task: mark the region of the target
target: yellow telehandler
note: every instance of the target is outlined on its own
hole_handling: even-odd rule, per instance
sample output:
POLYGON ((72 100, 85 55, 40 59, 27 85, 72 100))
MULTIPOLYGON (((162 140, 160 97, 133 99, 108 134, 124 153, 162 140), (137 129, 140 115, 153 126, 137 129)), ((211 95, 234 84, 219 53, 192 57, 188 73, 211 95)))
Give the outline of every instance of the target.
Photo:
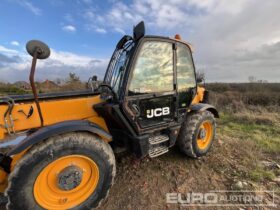
POLYGON ((168 152, 171 147, 177 145, 183 153, 193 158, 197 158, 206 154, 212 145, 216 129, 215 118, 219 117, 217 111, 214 106, 208 104, 208 92, 197 84, 191 46, 177 35, 173 38, 145 35, 145 29, 144 22, 140 22, 133 30, 133 36, 124 35, 118 43, 109 63, 103 82, 99 85, 95 75, 90 81, 90 89, 82 91, 37 94, 34 78, 36 63, 38 59, 45 59, 49 57, 50 51, 47 45, 42 42, 34 40, 27 43, 27 52, 33 57, 30 75, 30 81, 33 95, 11 95, 0 98, 0 189, 8 198, 7 208, 12 210, 25 209, 80 209, 84 210, 98 207, 108 194, 110 188, 113 184, 116 171, 116 166, 114 152, 125 150, 129 151, 139 158, 147 156, 153 158, 168 152))

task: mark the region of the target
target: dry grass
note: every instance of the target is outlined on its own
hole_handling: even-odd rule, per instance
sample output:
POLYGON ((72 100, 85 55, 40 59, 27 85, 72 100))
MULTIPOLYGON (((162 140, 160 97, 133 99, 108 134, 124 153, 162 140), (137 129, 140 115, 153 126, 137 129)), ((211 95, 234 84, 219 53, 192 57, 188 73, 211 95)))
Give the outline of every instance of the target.
POLYGON ((280 84, 253 84, 249 83, 243 84, 226 84, 216 83, 214 84, 208 84, 206 88, 210 90, 210 99, 212 104, 216 105, 220 110, 232 113, 240 112, 244 110, 250 110, 255 111, 255 109, 259 110, 265 108, 271 111, 280 111, 280 84))
POLYGON ((249 123, 253 123, 261 125, 261 124, 270 125, 275 125, 280 123, 280 115, 276 112, 272 112, 263 107, 257 107, 255 110, 245 109, 242 110, 233 114, 233 119, 237 120, 237 121, 249 123))

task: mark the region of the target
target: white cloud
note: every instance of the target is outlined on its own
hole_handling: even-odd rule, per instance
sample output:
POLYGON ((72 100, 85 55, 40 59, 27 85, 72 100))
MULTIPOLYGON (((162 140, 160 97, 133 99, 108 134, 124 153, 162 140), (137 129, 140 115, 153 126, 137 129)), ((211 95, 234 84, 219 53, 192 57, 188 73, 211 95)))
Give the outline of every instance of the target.
POLYGON ((42 10, 32 4, 30 1, 26 0, 19 0, 18 3, 24 7, 32 12, 32 13, 36 15, 40 15, 42 14, 42 10))
POLYGON ((20 53, 16 50, 10 49, 5 47, 1 45, 0 46, 0 53, 2 53, 6 55, 11 56, 17 55, 20 53))
MULTIPOLYGON (((86 28, 94 32, 104 33, 117 32, 123 34, 128 31, 131 35, 133 25, 136 25, 139 21, 144 20, 147 28, 147 34, 162 35, 172 37, 178 33, 189 42, 191 42, 195 50, 194 56, 196 63, 197 69, 205 71, 208 81, 247 81, 248 76, 252 75, 260 79, 280 82, 279 44, 280 38, 280 7, 279 0, 272 0, 264 2, 260 0, 237 0, 233 1, 223 0, 141 0, 143 1, 134 0, 129 3, 124 3, 112 0, 110 6, 102 10, 97 7, 92 6, 88 6, 79 14, 83 15, 86 28)), ((55 65, 59 69, 70 63, 69 69, 76 68, 89 69, 90 58, 73 54, 63 54, 66 52, 57 52, 53 50, 54 55, 63 56, 59 59, 51 58, 45 61, 48 68, 52 69, 55 65)), ((67 25, 62 28, 69 32, 75 32, 76 28, 72 25, 67 25)), ((5 51, 11 55, 16 53, 0 45, 0 50, 5 51)), ((20 68, 25 69, 24 63, 20 68)))
POLYGON ((111 32, 113 31, 118 32, 122 34, 127 30, 131 31, 132 26, 134 25, 143 19, 140 14, 137 13, 139 12, 133 12, 133 10, 131 10, 130 6, 118 1, 112 3, 112 7, 108 9, 109 10, 104 13, 104 11, 102 14, 98 13, 97 9, 95 8, 86 8, 83 14, 86 24, 86 28, 90 30, 94 29, 94 32, 96 28, 104 28, 107 32, 111 32))
POLYGON ((125 34, 125 31, 122 29, 117 27, 113 29, 115 30, 115 31, 123 35, 125 34))
POLYGON ((193 44, 195 51, 194 55, 197 67, 205 72, 208 81, 247 81, 249 75, 253 75, 262 79, 273 81, 280 81, 280 70, 275 64, 280 60, 268 51, 266 55, 271 57, 270 61, 261 59, 260 56, 254 59, 252 55, 262 55, 263 46, 279 42, 280 32, 280 5, 278 0, 271 0, 264 3, 260 0, 237 0, 233 1, 223 0, 172 0, 168 1, 164 0, 145 0, 139 1, 135 0, 130 3, 125 4, 119 1, 113 2, 110 8, 106 11, 98 11, 96 9, 87 8, 88 16, 84 19, 90 24, 104 28, 108 31, 116 31, 122 34, 126 32, 132 31, 132 26, 141 20, 145 21, 148 34, 163 35, 172 37, 177 33, 182 34, 180 36, 193 44), (242 53, 242 61, 239 59, 242 53))
POLYGON ((65 25, 67 26, 63 26, 62 29, 63 30, 67 32, 76 32, 76 27, 72 25, 65 25))
POLYGON ((96 28, 95 30, 96 32, 104 34, 108 32, 103 28, 96 28))
POLYGON ((14 46, 19 46, 20 45, 18 41, 11 41, 10 44, 14 46))
MULTIPOLYGON (((55 49, 51 49, 51 54, 49 58, 45 60, 38 60, 37 63, 36 75, 36 79, 41 81, 47 79, 55 80, 57 78, 66 78, 70 72, 76 73, 82 80, 86 81, 90 76, 95 75, 102 79, 108 63, 109 59, 97 59, 93 57, 89 56, 79 55, 74 53, 62 51, 56 51, 55 49)), ((25 52, 16 51, 11 49, 6 48, 0 45, 0 56, 0 60, 6 61, 5 65, 0 65, 1 80, 5 81, 14 82, 20 80, 28 80, 28 77, 31 65, 31 57, 25 52), (2 53, 4 56, 1 57, 2 53)))

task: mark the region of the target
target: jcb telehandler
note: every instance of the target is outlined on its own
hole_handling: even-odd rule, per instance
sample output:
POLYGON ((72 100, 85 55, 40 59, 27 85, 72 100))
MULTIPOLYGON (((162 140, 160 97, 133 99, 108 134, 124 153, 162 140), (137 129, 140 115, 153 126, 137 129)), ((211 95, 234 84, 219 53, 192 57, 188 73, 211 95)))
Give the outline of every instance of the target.
MULTIPOLYGON (((172 38, 145 35, 144 23, 140 22, 133 30, 133 36, 124 36, 118 43, 109 63, 104 79, 97 89, 73 92, 37 94, 34 79, 35 68, 37 59, 45 59, 51 54, 47 45, 39 41, 30 41, 27 45, 27 51, 33 57, 30 75, 30 80, 33 95, 9 96, 0 98, 0 150, 0 182, 1 190, 8 198, 7 208, 15 210, 22 209, 91 209, 100 205, 101 201, 107 196, 109 190, 113 183, 116 171, 114 151, 120 151, 124 148, 130 151, 140 158, 146 156, 155 157, 168 152, 169 148, 177 144, 183 153, 191 157, 195 158, 205 155, 211 147, 215 134, 215 117, 218 117, 218 111, 211 105, 207 104, 208 92, 202 87, 198 87, 192 55, 192 50, 189 44, 181 40, 179 34, 172 38)), ((91 88, 96 86, 96 77, 92 77, 91 88)))

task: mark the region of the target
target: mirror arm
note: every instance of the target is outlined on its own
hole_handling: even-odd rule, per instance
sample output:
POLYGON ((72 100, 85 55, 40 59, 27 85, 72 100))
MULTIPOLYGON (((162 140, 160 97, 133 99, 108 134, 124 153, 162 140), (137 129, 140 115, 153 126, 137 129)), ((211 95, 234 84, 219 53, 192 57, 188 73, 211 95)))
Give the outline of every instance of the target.
POLYGON ((39 103, 38 96, 36 88, 34 79, 36 64, 38 55, 40 54, 41 50, 37 47, 33 55, 31 70, 30 72, 29 79, 33 94, 35 103, 39 114, 41 125, 42 128, 44 125, 44 120, 42 114, 41 108, 39 103))

